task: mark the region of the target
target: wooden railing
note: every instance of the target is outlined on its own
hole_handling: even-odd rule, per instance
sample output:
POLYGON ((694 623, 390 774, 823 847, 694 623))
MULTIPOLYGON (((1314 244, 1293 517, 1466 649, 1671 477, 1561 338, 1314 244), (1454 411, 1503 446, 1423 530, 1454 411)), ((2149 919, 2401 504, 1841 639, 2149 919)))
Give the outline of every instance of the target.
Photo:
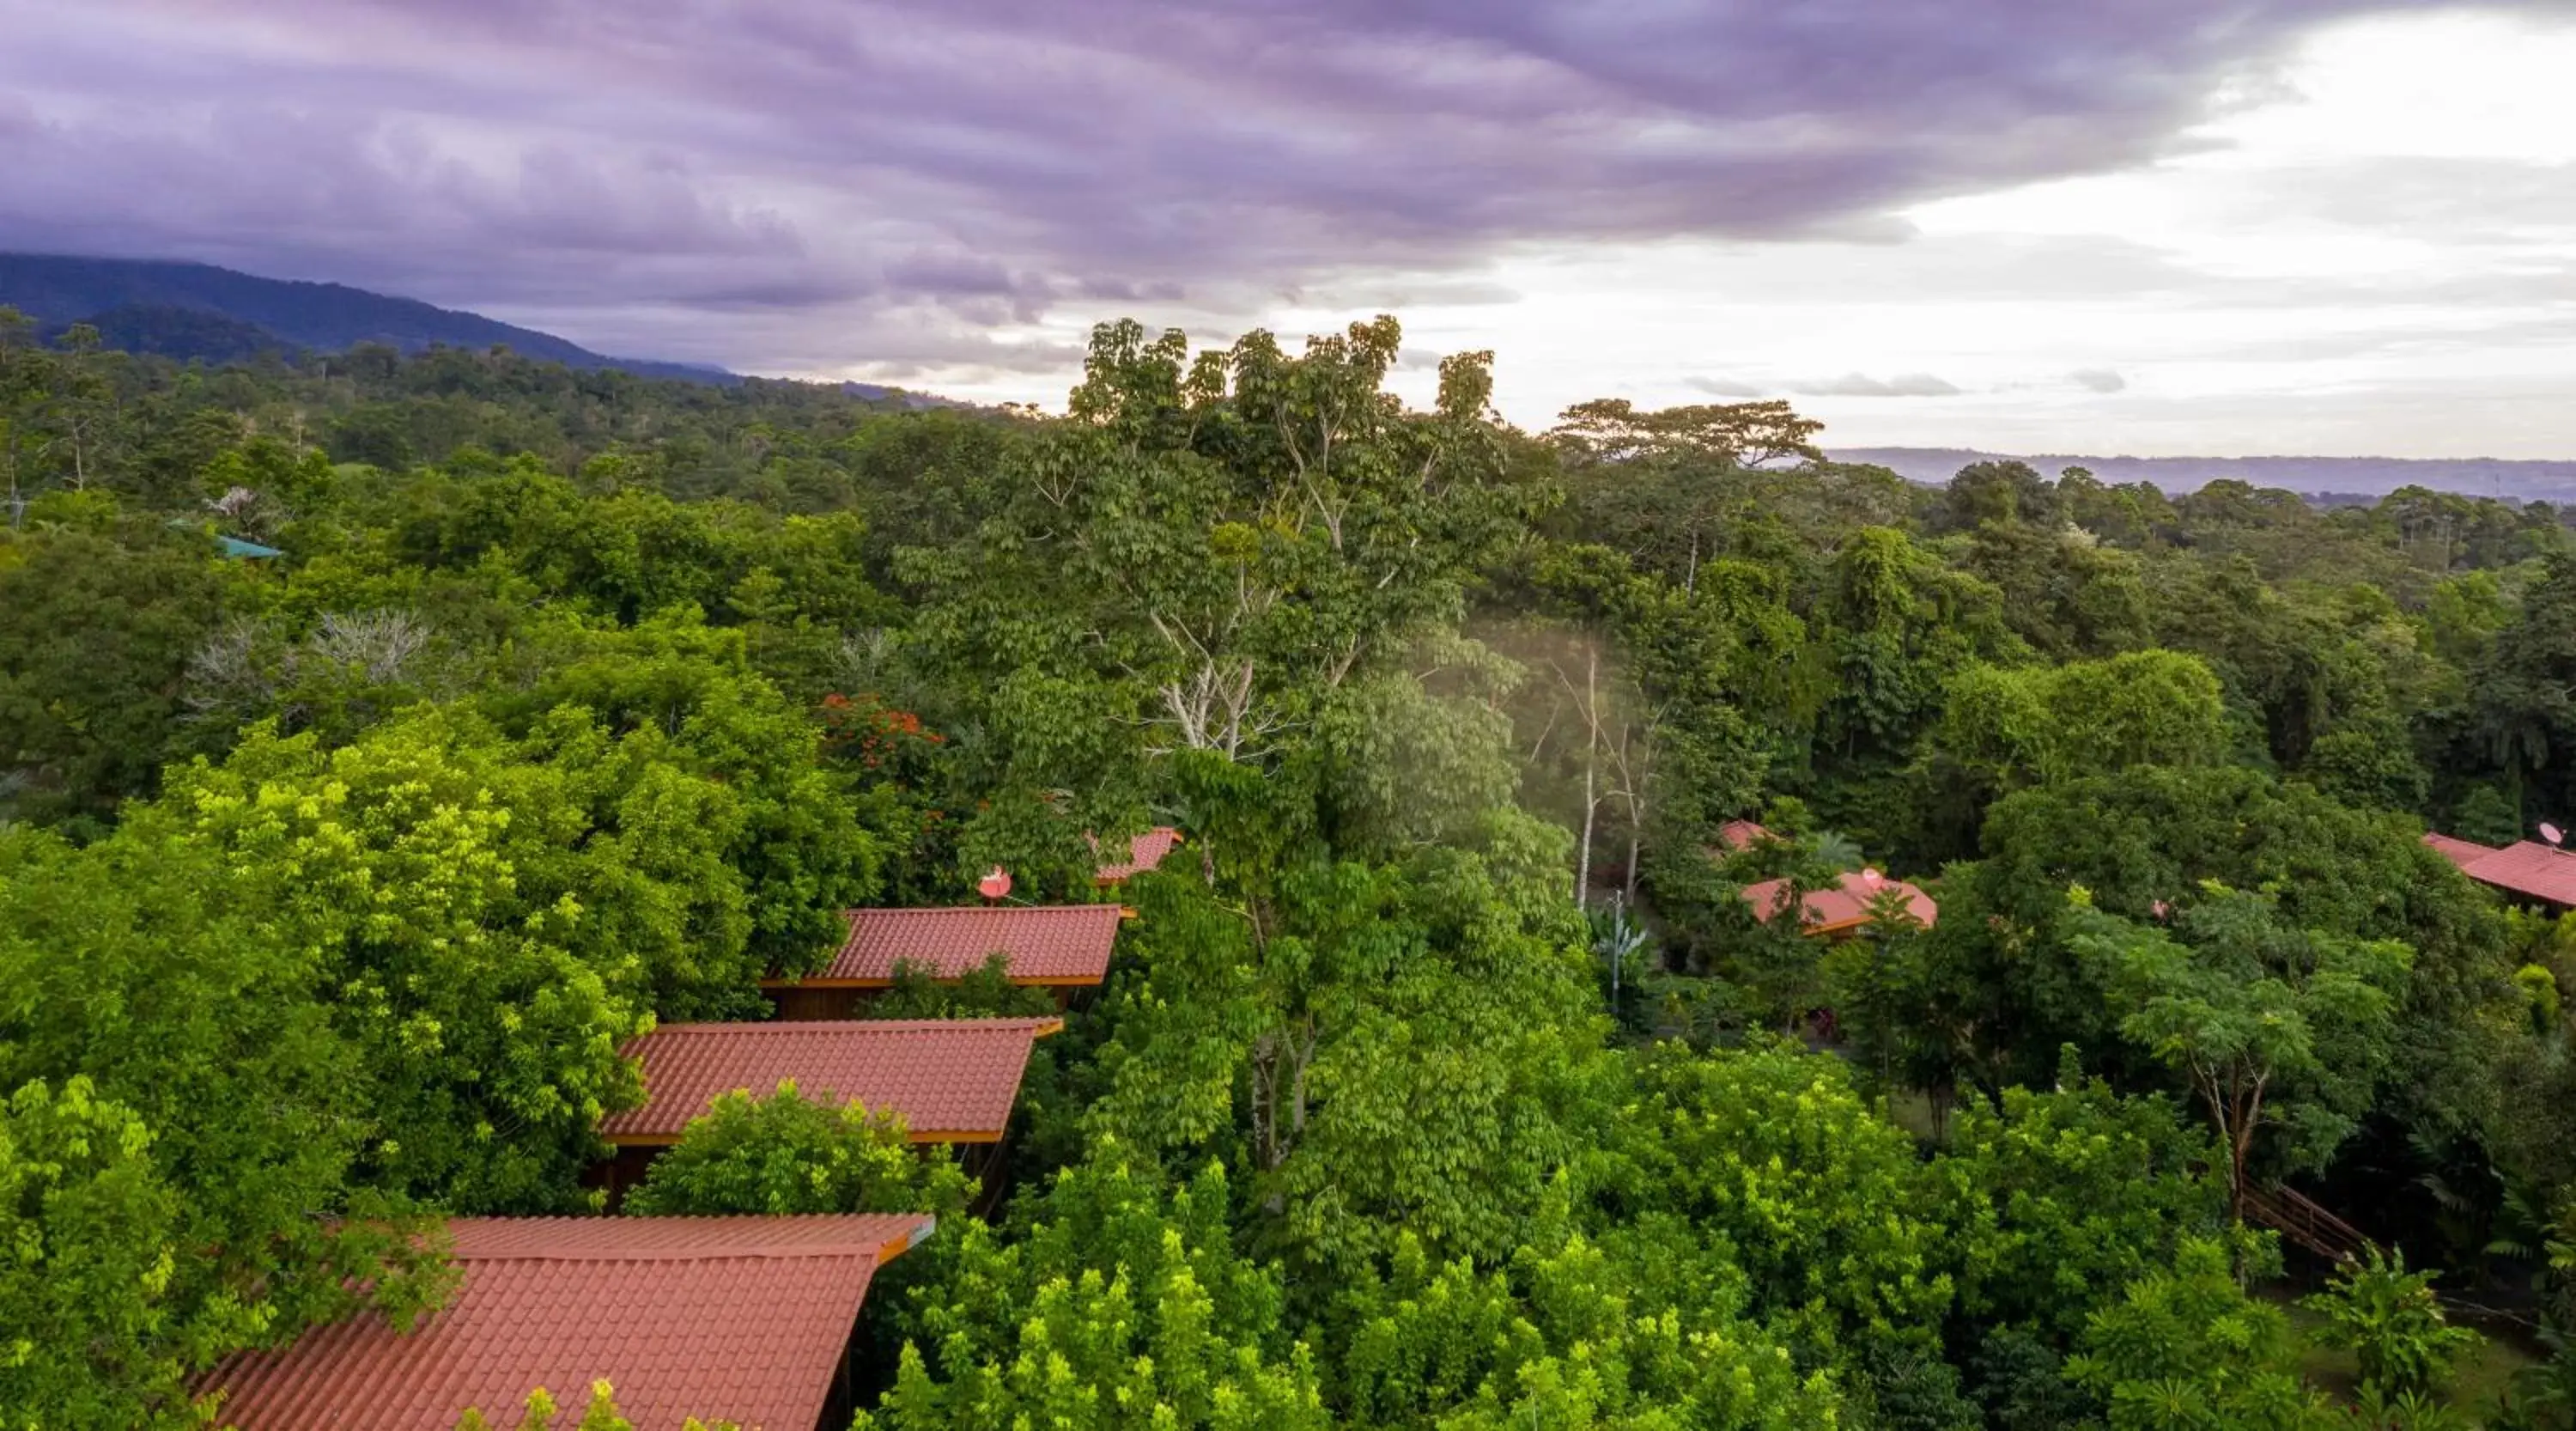
POLYGON ((2332 1262, 2355 1260, 2374 1245, 2367 1236, 2314 1201, 2290 1188, 2276 1184, 2265 1189, 2246 1188, 2240 1202, 2245 1219, 2277 1231, 2284 1239, 2332 1262))

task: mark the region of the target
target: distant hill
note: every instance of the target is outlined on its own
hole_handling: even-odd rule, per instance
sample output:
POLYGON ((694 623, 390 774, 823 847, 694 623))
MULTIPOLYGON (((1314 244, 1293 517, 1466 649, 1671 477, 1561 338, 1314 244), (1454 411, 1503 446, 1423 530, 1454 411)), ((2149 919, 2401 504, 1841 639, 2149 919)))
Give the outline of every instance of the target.
POLYGON ((464 312, 336 284, 267 279, 205 264, 0 253, 0 305, 15 307, 54 334, 75 323, 92 323, 111 348, 213 362, 239 361, 264 352, 339 351, 374 342, 412 353, 436 345, 475 349, 504 345, 524 356, 583 369, 615 369, 643 376, 723 384, 740 381, 736 375, 715 367, 614 357, 596 353, 556 336, 464 312))
MULTIPOLYGON (((289 354, 296 346, 268 330, 221 313, 168 306, 129 304, 97 312, 80 319, 98 330, 105 348, 164 356, 181 361, 200 359, 212 363, 244 362, 267 354, 289 354)), ((46 321, 41 324, 45 339, 58 340, 70 322, 46 321)))
POLYGON ((1834 449, 1828 455, 1839 461, 1880 465, 1916 482, 1945 483, 1961 468, 1980 461, 2019 460, 2054 478, 2064 467, 2083 466, 2107 484, 2146 481, 2171 494, 2193 491, 2213 480, 2229 479, 2311 495, 2350 494, 2374 499, 2409 485, 2469 495, 2576 503, 2576 461, 2541 460, 2348 458, 2277 456, 2230 458, 2155 458, 2004 454, 1964 449, 1894 447, 1834 449))

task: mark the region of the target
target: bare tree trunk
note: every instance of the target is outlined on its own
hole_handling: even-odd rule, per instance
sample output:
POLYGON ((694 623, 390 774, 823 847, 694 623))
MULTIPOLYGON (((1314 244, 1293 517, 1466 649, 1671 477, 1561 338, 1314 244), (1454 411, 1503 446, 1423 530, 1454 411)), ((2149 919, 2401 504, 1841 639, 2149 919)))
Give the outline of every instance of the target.
POLYGON ((1642 824, 1642 809, 1631 820, 1622 892, 1627 904, 1634 905, 1638 879, 1642 824))
POLYGON ((1579 850, 1576 895, 1579 909, 1588 909, 1589 877, 1597 802, 1597 754, 1600 741, 1600 730, 1595 692, 1597 683, 1597 645, 1587 650, 1587 678, 1585 692, 1585 713, 1587 728, 1587 743, 1584 776, 1584 808, 1579 850))
POLYGON ((1622 890, 1626 905, 1633 909, 1636 899, 1643 826, 1648 817, 1649 797, 1647 783, 1651 777, 1654 729, 1659 716, 1650 714, 1642 734, 1644 748, 1633 762, 1629 757, 1636 738, 1623 736, 1619 758, 1624 796, 1629 820, 1628 843, 1622 890))

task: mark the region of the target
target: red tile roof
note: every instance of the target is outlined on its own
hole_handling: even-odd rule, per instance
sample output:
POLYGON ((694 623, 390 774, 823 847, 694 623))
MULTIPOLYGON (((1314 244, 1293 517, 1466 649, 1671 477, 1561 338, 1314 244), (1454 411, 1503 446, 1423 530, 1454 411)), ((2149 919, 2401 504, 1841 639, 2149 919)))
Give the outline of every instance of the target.
POLYGON ((1749 820, 1731 820, 1722 825, 1717 832, 1719 843, 1727 852, 1741 852, 1758 843, 1775 838, 1765 827, 1749 820))
POLYGON ((805 1431, 820 1419, 873 1271, 932 1230, 933 1220, 921 1214, 810 1217, 460 1219, 450 1223, 462 1284, 452 1303, 406 1336, 372 1313, 314 1330, 283 1351, 241 1354, 216 1368, 199 1389, 225 1389, 218 1422, 251 1431, 450 1431, 469 1407, 500 1425, 515 1425, 527 1392, 542 1385, 577 1419, 595 1380, 612 1382, 621 1411, 643 1431, 676 1431, 685 1417, 727 1418, 768 1431, 805 1431))
POLYGON ((687 1024, 666 1025, 625 1045, 622 1053, 642 1060, 648 1103, 610 1115, 601 1125, 602 1135, 617 1144, 648 1144, 672 1141, 721 1094, 741 1090, 768 1097, 783 1079, 793 1078, 804 1097, 836 1105, 849 1100, 902 1114, 917 1142, 994 1141, 1005 1131, 1032 1044, 1063 1025, 1054 1018, 687 1024))
POLYGON ((1097 883, 1110 884, 1156 869, 1171 850, 1184 842, 1181 833, 1172 827, 1158 827, 1132 837, 1127 860, 1101 864, 1096 874, 1097 883))
POLYGON ((2576 854, 2542 842, 2522 841, 2464 865, 2462 872, 2472 879, 2520 895, 2563 906, 2576 906, 2576 854))
MULTIPOLYGON (((1874 869, 1843 874, 1835 888, 1810 891, 1803 899, 1803 925, 1809 933, 1832 933, 1857 927, 1868 922, 1870 902, 1886 889, 1902 891, 1915 918, 1928 928, 1938 920, 1937 904, 1919 888, 1907 882, 1887 878, 1874 869)), ((1753 905, 1757 918, 1767 922, 1780 912, 1786 901, 1786 881, 1774 879, 1747 886, 1740 893, 1753 905)))
POLYGON ((844 911, 850 933, 832 963, 820 972, 797 979, 764 979, 764 987, 884 986, 891 984, 897 960, 927 966, 937 980, 954 980, 981 968, 995 951, 1007 955, 1011 981, 1018 984, 1095 985, 1104 979, 1122 912, 1116 904, 1054 906, 987 906, 911 909, 873 909, 844 911))
POLYGON ((2437 833, 2426 833, 2421 842, 2443 856, 2464 871, 2469 865, 2498 852, 2497 848, 2437 833))

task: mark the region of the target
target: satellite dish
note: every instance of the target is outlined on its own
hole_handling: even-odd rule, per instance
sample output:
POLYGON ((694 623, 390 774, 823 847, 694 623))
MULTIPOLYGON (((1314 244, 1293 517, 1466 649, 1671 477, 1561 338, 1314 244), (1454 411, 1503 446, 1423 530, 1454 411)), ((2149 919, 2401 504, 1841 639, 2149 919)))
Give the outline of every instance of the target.
POLYGON ((1008 895, 1012 887, 1012 881, 1007 871, 996 865, 979 881, 978 890, 987 901, 997 901, 1008 895))
POLYGON ((2539 832, 2545 841, 2554 847, 2562 844, 2565 837, 2563 831, 2556 825, 2543 821, 2539 826, 2539 832))
POLYGON ((1866 887, 1874 890, 1880 887, 1883 882, 1883 876, 1873 868, 1865 868, 1861 873, 1861 880, 1866 887))

